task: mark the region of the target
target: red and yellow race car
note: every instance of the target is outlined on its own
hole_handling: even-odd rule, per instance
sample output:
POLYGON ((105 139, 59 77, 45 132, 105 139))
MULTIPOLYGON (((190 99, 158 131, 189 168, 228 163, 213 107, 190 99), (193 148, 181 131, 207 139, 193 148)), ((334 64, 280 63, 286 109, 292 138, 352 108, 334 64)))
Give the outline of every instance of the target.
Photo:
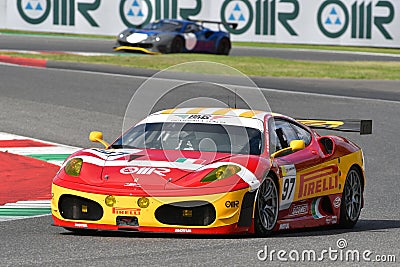
POLYGON ((111 144, 104 141, 100 132, 91 132, 90 139, 105 145, 105 149, 94 148, 81 150, 73 154, 66 160, 53 180, 51 208, 54 224, 76 232, 91 230, 127 230, 145 232, 208 234, 222 234, 253 233, 264 236, 270 235, 273 231, 338 224, 343 227, 353 227, 357 221, 364 203, 363 195, 365 184, 364 162, 362 150, 355 144, 345 138, 337 136, 320 136, 313 128, 360 132, 366 134, 372 133, 372 121, 341 121, 301 120, 274 113, 251 110, 223 108, 181 108, 161 111, 149 116, 134 126, 111 144))

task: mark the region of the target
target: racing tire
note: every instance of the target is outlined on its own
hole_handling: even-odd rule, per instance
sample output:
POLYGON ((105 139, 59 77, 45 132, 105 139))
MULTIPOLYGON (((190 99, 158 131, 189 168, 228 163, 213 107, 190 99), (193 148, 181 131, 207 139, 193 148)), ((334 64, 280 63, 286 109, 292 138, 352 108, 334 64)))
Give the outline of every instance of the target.
POLYGON ((184 39, 178 36, 174 38, 171 44, 171 47, 170 52, 173 53, 182 53, 184 48, 184 39))
POLYGON ((257 193, 256 205, 255 210, 255 233, 260 236, 269 236, 273 233, 273 229, 275 228, 278 217, 279 209, 279 197, 277 183, 275 179, 271 176, 267 176, 260 186, 257 193))
POLYGON ((217 50, 217 54, 222 55, 229 55, 229 54, 231 47, 231 43, 229 39, 225 38, 221 39, 218 45, 217 50))
POLYGON ((340 222, 339 226, 342 228, 353 228, 357 222, 361 212, 363 198, 362 195, 363 193, 361 181, 361 174, 356 168, 352 167, 349 171, 347 175, 342 195, 340 211, 340 222))

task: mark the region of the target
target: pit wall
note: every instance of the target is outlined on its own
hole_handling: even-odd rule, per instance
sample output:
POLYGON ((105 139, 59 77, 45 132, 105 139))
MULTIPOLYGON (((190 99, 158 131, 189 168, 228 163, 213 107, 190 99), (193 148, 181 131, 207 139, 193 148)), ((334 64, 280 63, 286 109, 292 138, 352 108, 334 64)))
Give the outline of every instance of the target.
MULTIPOLYGON (((137 26, 157 19, 170 18, 189 18, 203 20, 221 21, 227 23, 220 28, 230 32, 233 41, 240 41, 303 44, 344 45, 378 47, 400 47, 400 29, 399 25, 400 1, 396 0, 220 0, 0 0, 0 28, 21 30, 84 34, 116 35, 125 28, 137 26), (230 28, 229 23, 237 23, 237 28, 230 28)), ((203 24, 205 26, 216 30, 216 25, 203 24)))

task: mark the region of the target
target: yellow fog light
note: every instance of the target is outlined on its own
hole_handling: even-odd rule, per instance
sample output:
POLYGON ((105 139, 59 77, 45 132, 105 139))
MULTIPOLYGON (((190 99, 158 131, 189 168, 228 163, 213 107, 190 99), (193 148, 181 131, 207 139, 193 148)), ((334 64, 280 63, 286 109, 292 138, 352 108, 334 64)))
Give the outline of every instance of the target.
POLYGON ((105 204, 110 207, 113 207, 114 206, 116 202, 116 198, 113 196, 107 196, 105 199, 105 204))
POLYGON ((148 207, 150 203, 149 199, 145 197, 142 197, 138 199, 137 203, 140 208, 146 208, 148 207))

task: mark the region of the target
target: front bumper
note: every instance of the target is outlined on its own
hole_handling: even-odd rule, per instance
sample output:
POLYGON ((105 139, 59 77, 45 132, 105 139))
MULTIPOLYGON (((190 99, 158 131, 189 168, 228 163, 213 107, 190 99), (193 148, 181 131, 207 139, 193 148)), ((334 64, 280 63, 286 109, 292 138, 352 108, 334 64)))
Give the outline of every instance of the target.
POLYGON ((148 43, 144 42, 138 43, 131 43, 127 42, 124 40, 118 40, 113 48, 116 51, 128 51, 139 52, 153 55, 160 54, 162 54, 161 53, 157 46, 156 47, 154 43, 148 43))
POLYGON ((126 46, 117 46, 113 48, 116 51, 129 51, 140 52, 153 55, 162 54, 159 52, 154 52, 145 48, 140 47, 126 46))
POLYGON ((82 228, 102 230, 127 230, 145 232, 181 233, 202 234, 228 234, 248 232, 251 226, 238 226, 243 199, 249 188, 236 191, 218 194, 196 196, 174 197, 148 197, 149 203, 148 208, 140 208, 138 204, 139 196, 130 195, 114 196, 116 202, 112 207, 105 205, 105 200, 108 195, 83 192, 69 189, 53 184, 51 206, 53 219, 56 226, 71 228, 82 228))

